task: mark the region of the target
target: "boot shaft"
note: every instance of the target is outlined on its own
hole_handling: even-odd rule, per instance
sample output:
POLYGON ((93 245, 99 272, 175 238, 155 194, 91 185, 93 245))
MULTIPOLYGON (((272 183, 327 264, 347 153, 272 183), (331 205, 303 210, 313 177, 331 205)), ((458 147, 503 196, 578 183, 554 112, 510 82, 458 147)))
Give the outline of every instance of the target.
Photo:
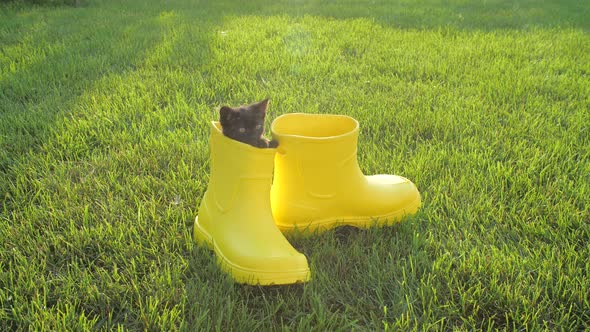
POLYGON ((276 149, 265 149, 257 148, 224 136, 219 122, 212 122, 210 141, 210 175, 208 189, 213 196, 217 207, 222 213, 231 209, 235 202, 236 196, 249 201, 258 206, 263 205, 268 205, 274 167, 274 160, 276 149))
POLYGON ((341 181, 344 173, 349 180, 351 174, 358 175, 357 179, 362 179, 357 160, 357 145, 359 126, 357 121, 351 117, 340 115, 300 114, 295 113, 281 116, 274 121, 272 127, 273 136, 280 142, 275 159, 275 168, 274 187, 288 186, 291 188, 285 192, 298 193, 305 193, 315 198, 330 197, 345 187, 349 188, 354 187, 354 183, 341 181), (300 189, 293 190, 294 186, 300 189))

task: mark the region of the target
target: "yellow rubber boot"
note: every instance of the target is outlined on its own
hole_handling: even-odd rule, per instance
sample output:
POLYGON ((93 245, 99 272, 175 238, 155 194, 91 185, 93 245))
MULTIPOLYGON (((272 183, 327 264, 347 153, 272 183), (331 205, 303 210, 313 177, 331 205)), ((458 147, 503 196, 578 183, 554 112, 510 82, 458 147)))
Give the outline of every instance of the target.
POLYGON ((357 160, 357 144, 359 125, 356 120, 348 116, 294 113, 281 116, 274 120, 272 127, 273 136, 279 143, 275 160, 275 172, 273 185, 271 191, 271 202, 274 220, 282 231, 290 231, 296 228, 304 232, 321 232, 340 225, 348 225, 361 228, 390 225, 401 220, 403 216, 416 213, 421 203, 419 191, 412 182, 400 176, 392 175, 380 175, 366 176, 361 172, 357 160))
POLYGON ((311 277, 306 257, 293 248, 275 224, 272 215, 270 203, 270 193, 276 149, 260 149, 228 138, 222 134, 220 124, 213 121, 210 138, 211 160, 211 173, 207 190, 202 200, 194 226, 194 236, 196 241, 214 250, 220 267, 240 283, 265 285, 278 284, 288 284, 307 281, 311 277))

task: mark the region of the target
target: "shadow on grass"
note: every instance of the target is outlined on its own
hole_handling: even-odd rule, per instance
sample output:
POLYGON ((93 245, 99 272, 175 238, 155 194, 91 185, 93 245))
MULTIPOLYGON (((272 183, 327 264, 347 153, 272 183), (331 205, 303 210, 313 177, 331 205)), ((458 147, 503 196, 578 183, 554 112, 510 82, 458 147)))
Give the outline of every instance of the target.
MULTIPOLYGON (((452 1, 443 2, 421 1, 413 2, 363 1, 345 6, 327 1, 280 1, 269 4, 263 1, 254 1, 238 5, 233 1, 210 2, 201 0, 185 1, 172 0, 158 6, 147 2, 137 3, 104 2, 99 5, 90 2, 87 8, 68 8, 59 10, 39 9, 19 11, 18 15, 8 12, 2 14, 4 26, 7 32, 0 36, 7 61, 20 58, 11 64, 3 63, 7 70, 0 80, 0 117, 3 134, 0 138, 0 173, 2 177, 0 187, 5 189, 14 178, 10 169, 30 150, 35 151, 46 139, 55 118, 71 111, 75 99, 92 84, 106 75, 116 74, 136 69, 156 41, 146 30, 153 29, 152 22, 143 20, 146 15, 152 18, 159 16, 165 10, 179 10, 191 20, 210 27, 220 23, 226 16, 253 15, 287 15, 294 16, 313 15, 339 19, 363 17, 370 18, 383 25, 409 29, 451 27, 470 30, 521 29, 533 27, 569 27, 590 29, 589 10, 576 1, 547 1, 541 5, 533 1, 508 1, 474 2, 452 1), (124 30, 112 27, 125 26, 124 30)), ((6 188, 0 195, 7 197, 6 188)))
POLYGON ((211 2, 202 0, 184 1, 173 0, 168 2, 169 6, 186 10, 202 10, 212 13, 222 13, 226 16, 239 16, 244 15, 265 16, 286 15, 294 17, 307 15, 338 19, 363 18, 374 19, 377 23, 391 27, 405 29, 433 29, 449 27, 464 30, 528 29, 533 27, 546 28, 573 28, 590 29, 590 11, 582 2, 573 0, 562 1, 554 0, 540 2, 532 0, 510 1, 505 0, 483 1, 434 1, 430 0, 410 1, 366 0, 349 2, 345 5, 336 1, 281 0, 270 3, 262 0, 249 1, 238 5, 235 1, 229 0, 211 2))
MULTIPOLYGON (((8 184, 13 179, 19 162, 23 162, 29 153, 37 152, 48 138, 56 120, 71 112, 78 97, 94 83, 106 75, 123 72, 129 68, 141 51, 127 48, 124 39, 124 31, 114 30, 110 24, 114 18, 106 13, 82 13, 73 9, 57 11, 46 9, 29 10, 15 15, 6 14, 2 24, 5 28, 3 51, 7 57, 3 65, 5 72, 0 81, 0 105, 3 109, 0 115, 0 120, 3 134, 0 143, 0 148, 4 153, 0 155, 0 173, 5 184, 0 186, 2 191, 7 190, 8 184), (74 21, 78 24, 63 24, 74 21)), ((9 195, 5 192, 0 192, 2 200, 9 195)))
MULTIPOLYGON (((160 10, 153 10, 145 13, 130 9, 126 10, 95 8, 35 8, 19 7, 17 12, 9 12, 15 9, 7 6, 1 14, 3 31, 0 35, 2 46, 0 89, 0 201, 5 209, 11 210, 12 187, 21 166, 27 164, 29 157, 47 148, 47 143, 65 128, 57 128, 55 124, 69 122, 63 119, 75 119, 82 113, 95 114, 97 109, 82 109, 81 98, 101 86, 101 80, 129 76, 144 67, 154 72, 174 66, 183 66, 174 55, 180 53, 173 26, 175 18, 170 23, 166 13, 160 10)), ((189 36, 191 44, 200 46, 198 52, 190 55, 191 62, 183 67, 198 66, 208 60, 208 42, 205 36, 189 36)), ((49 151, 41 152, 64 154, 57 159, 83 159, 92 153, 93 144, 64 146, 62 151, 49 151)), ((211 21, 200 22, 206 30, 211 21)), ((76 141, 84 140, 77 136, 76 141)), ((170 90, 163 93, 171 94, 170 90)))
MULTIPOLYGON (((379 329, 383 326, 374 326, 375 322, 407 313, 407 296, 411 296, 417 292, 418 278, 429 270, 429 261, 424 252, 424 243, 417 239, 421 225, 413 218, 390 227, 365 230, 344 226, 317 236, 290 238, 291 243, 308 257, 313 278, 307 283, 281 286, 254 286, 233 284, 228 276, 223 276, 225 292, 232 299, 234 307, 242 308, 244 317, 260 322, 259 328, 267 330, 279 327, 288 328, 316 328, 321 329, 356 328, 379 329), (389 312, 384 313, 383 307, 389 307, 389 312), (363 312, 358 312, 356 308, 363 308, 363 312)), ((236 329, 243 328, 238 321, 224 319, 224 309, 216 310, 214 305, 207 315, 209 321, 220 321, 221 329, 236 329)))
MULTIPOLYGON (((570 25, 587 28, 583 9, 577 12, 564 5, 556 9, 557 15, 550 17, 552 2, 545 9, 535 9, 533 3, 525 2, 530 10, 512 7, 503 2, 481 9, 474 5, 432 4, 422 2, 391 5, 382 1, 371 7, 361 3, 337 11, 332 3, 317 5, 302 1, 281 2, 265 6, 258 0, 237 7, 233 1, 207 5, 202 1, 185 2, 170 1, 158 8, 149 3, 124 8, 120 11, 84 7, 86 18, 80 21, 75 8, 56 12, 42 11, 28 13, 39 26, 30 30, 30 38, 22 42, 9 35, 6 50, 13 46, 16 53, 40 55, 20 64, 0 80, 3 134, 1 148, 9 152, 0 158, 0 175, 7 184, 20 170, 19 163, 44 148, 44 144, 52 135, 53 125, 73 112, 86 112, 91 115, 96 109, 79 109, 78 97, 103 83, 104 77, 122 80, 120 90, 142 86, 143 75, 129 75, 141 66, 149 66, 150 80, 163 88, 157 93, 172 94, 175 86, 165 81, 175 77, 162 74, 172 69, 191 70, 190 66, 206 64, 209 45, 206 39, 198 39, 197 44, 205 50, 194 57, 178 57, 193 36, 185 34, 183 43, 176 39, 178 31, 154 22, 166 21, 174 10, 183 10, 184 18, 204 25, 204 29, 219 28, 225 15, 314 15, 335 18, 372 17, 379 23, 397 28, 433 28, 448 26, 464 29, 518 29, 534 26, 570 25), (84 29, 80 34, 71 26, 61 23, 78 20, 84 29)), ((420 224, 405 222, 390 228, 365 231, 342 228, 315 238, 294 241, 295 246, 309 257, 314 278, 309 284, 277 287, 254 287, 237 285, 215 268, 215 257, 197 250, 188 260, 189 272, 181 277, 188 288, 184 314, 188 323, 195 321, 210 327, 259 328, 279 325, 333 329, 362 327, 407 312, 407 298, 414 299, 422 277, 430 271, 430 259, 423 249, 425 245, 420 224), (388 314, 382 314, 384 305, 390 308, 388 314), (243 326, 253 322, 260 321, 262 325, 243 326)), ((147 181, 138 189, 130 182, 118 183, 126 191, 114 201, 128 217, 146 206, 146 197, 157 197, 158 184, 147 181), (137 199, 137 211, 128 212, 136 206, 124 199, 137 199)), ((133 227, 139 238, 150 232, 152 242, 146 241, 149 250, 158 251, 164 248, 154 234, 171 226, 165 217, 133 227)), ((164 172, 159 162, 143 164, 138 160, 146 156, 140 153, 126 155, 133 163, 134 169, 124 168, 122 179, 129 178, 129 172, 164 172)), ((119 114, 107 121, 132 126, 134 118, 119 114)), ((26 35, 30 25, 22 25, 14 20, 4 24, 26 35)), ((83 160, 88 155, 83 151, 77 155, 73 145, 61 152, 83 160)), ((205 102, 227 98, 224 91, 205 96, 205 102)), ((134 303, 129 304, 120 299, 126 309, 140 311, 134 303)), ((162 296, 163 301, 178 305, 179 299, 162 296)), ((162 109, 167 101, 156 98, 155 108, 162 109)), ((109 219, 97 209, 94 213, 97 220, 109 219)), ((118 206, 103 204, 115 215, 118 206)), ((142 257, 153 263, 156 255, 142 257)), ((126 90, 111 97, 126 97, 126 90)), ((90 144, 107 152, 108 147, 90 144)), ((161 204, 151 206, 160 213, 161 204)), ((52 301, 57 301, 55 294, 48 294, 52 301)), ((101 199, 94 191, 91 199, 101 199)), ((57 223, 69 219, 57 217, 57 223)), ((115 253, 128 248, 114 248, 115 253)), ((119 156, 106 153, 110 159, 119 156)))
MULTIPOLYGON (((103 279, 97 270, 115 270, 118 265, 129 267, 125 254, 143 247, 135 240, 147 238, 140 219, 128 212, 133 201, 138 200, 138 210, 154 202, 152 192, 143 197, 137 182, 145 181, 146 165, 158 171, 148 181, 153 184, 172 172, 178 177, 182 171, 167 172, 171 158, 161 151, 173 153, 176 147, 186 153, 186 143, 172 148, 158 143, 166 139, 142 141, 146 145, 153 142, 155 159, 146 161, 146 155, 137 155, 137 140, 117 151, 116 145, 124 140, 115 141, 122 136, 134 138, 144 129, 150 133, 165 136, 176 130, 174 121, 183 121, 184 128, 192 125, 182 117, 194 114, 183 98, 180 98, 169 66, 179 52, 175 19, 166 13, 101 10, 96 8, 36 8, 7 16, 7 20, 0 16, 0 220, 3 228, 0 255, 9 268, 11 277, 1 278, 0 286, 26 299, 21 301, 3 302, 1 312, 8 313, 0 320, 0 330, 12 330, 27 321, 43 322, 41 317, 67 315, 76 311, 81 317, 99 317, 104 324, 136 323, 142 310, 115 291, 111 297, 113 306, 105 309, 104 304, 93 298, 82 305, 70 306, 91 293, 83 282, 69 283, 90 274, 92 282, 101 283, 103 279), (150 118, 168 125, 137 128, 146 113, 154 114, 153 109, 170 111, 167 104, 171 98, 182 99, 183 112, 159 112, 150 118), (39 263, 48 268, 40 268, 35 273, 24 273, 11 267, 39 263), (127 237, 124 245, 103 230, 116 228, 122 230, 114 232, 127 237), (35 250, 35 258, 24 263, 21 253, 35 250), (29 292, 48 295, 37 302, 26 297, 29 292), (40 310, 30 309, 39 303, 46 308, 40 310), (67 293, 69 285, 75 285, 76 292, 67 293), (98 236, 105 236, 107 240, 99 241, 98 236), (124 174, 116 175, 119 167, 124 174), (172 119, 168 124, 160 119, 172 119), (22 281, 35 278, 36 282, 22 281), (60 211, 51 215, 48 211, 60 211)), ((170 223, 178 217, 182 203, 179 196, 167 195, 159 212, 167 208, 166 215, 143 219, 153 231, 155 219, 161 218, 170 223)), ((199 51, 192 54, 191 65, 198 66, 208 59, 208 42, 205 36, 181 36, 199 51)), ((177 166, 190 158, 174 158, 175 166, 184 167, 186 176, 192 176, 192 164, 177 166)), ((99 287, 107 293, 118 287, 117 282, 99 287)), ((171 235, 176 242, 185 229, 179 223, 175 225, 183 229, 171 235)), ((61 330, 48 321, 46 329, 61 330)), ((152 243, 168 240, 158 235, 152 243)), ((170 234, 173 230, 158 230, 157 232, 170 234)), ((148 269, 150 264, 139 264, 148 269)))

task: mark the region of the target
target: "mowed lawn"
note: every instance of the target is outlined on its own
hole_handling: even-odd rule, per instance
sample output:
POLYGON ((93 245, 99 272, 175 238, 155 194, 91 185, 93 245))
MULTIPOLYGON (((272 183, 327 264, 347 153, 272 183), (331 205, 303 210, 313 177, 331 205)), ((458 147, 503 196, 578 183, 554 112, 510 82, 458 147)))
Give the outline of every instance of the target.
POLYGON ((271 1, 81 1, 81 7, 0 4, 0 330, 238 330, 492 330, 590 330, 590 13, 584 1, 434 1, 368 1, 287 0, 271 1), (360 121, 358 160, 365 174, 395 173, 415 181, 423 196, 421 212, 393 227, 363 231, 345 227, 316 237, 291 239, 294 246, 308 257, 313 275, 310 283, 289 286, 257 287, 236 284, 216 266, 214 254, 193 244, 192 225, 209 177, 209 121, 216 119, 219 105, 251 102, 271 97, 267 126, 278 115, 293 112, 347 114, 360 121))

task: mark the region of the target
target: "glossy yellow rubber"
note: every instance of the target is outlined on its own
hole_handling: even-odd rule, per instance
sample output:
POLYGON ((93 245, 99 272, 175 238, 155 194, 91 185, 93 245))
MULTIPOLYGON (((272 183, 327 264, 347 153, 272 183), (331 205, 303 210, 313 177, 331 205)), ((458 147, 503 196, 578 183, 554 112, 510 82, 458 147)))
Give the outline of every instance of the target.
POLYGON ((348 225, 360 228, 390 225, 401 220, 404 216, 416 213, 421 203, 421 198, 417 187, 406 178, 395 175, 379 175, 365 176, 360 170, 357 159, 358 121, 348 116, 338 115, 292 113, 277 117, 272 124, 273 136, 279 143, 275 160, 275 169, 273 185, 271 191, 271 203, 273 215, 276 223, 283 232, 297 229, 304 233, 324 231, 342 225, 348 225))
POLYGON ((210 141, 211 159, 208 188, 201 202, 198 215, 194 224, 194 238, 199 244, 208 246, 215 252, 220 268, 230 274, 236 282, 256 285, 289 284, 308 281, 311 275, 306 257, 293 248, 278 228, 273 220, 270 203, 270 193, 276 149, 260 149, 228 138, 222 134, 220 124, 212 121, 210 141))

